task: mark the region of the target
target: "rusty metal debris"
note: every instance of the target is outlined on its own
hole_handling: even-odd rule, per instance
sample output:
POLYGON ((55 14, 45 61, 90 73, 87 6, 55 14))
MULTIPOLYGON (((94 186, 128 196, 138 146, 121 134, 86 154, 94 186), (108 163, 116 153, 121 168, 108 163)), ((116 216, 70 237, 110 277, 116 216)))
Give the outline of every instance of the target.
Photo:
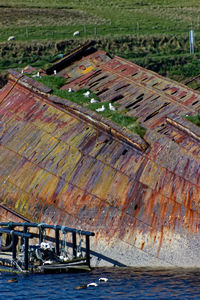
MULTIPOLYGON (((182 116, 200 113, 200 93, 118 57, 111 58, 102 50, 94 50, 75 59, 62 62, 56 75, 67 77, 67 83, 62 89, 71 88, 76 91, 82 88, 86 88, 97 94, 101 102, 108 101, 118 104, 118 110, 125 110, 128 116, 137 116, 142 125, 148 129, 143 140, 138 136, 125 130, 94 112, 68 101, 49 95, 50 90, 31 79, 12 71, 8 83, 0 92, 0 199, 6 207, 33 221, 79 227, 96 232, 94 242, 91 246, 98 254, 104 254, 102 265, 108 264, 113 261, 133 266, 200 266, 200 244, 199 239, 200 215, 200 129, 182 116)), ((93 265, 98 264, 100 259, 94 260, 93 265)))

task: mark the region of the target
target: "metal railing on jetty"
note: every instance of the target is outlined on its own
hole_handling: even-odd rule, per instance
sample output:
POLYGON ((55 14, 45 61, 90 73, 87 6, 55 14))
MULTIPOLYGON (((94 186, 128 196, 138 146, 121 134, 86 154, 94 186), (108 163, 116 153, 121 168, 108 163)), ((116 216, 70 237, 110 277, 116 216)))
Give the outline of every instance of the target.
MULTIPOLYGON (((65 227, 58 225, 50 225, 42 223, 32 223, 24 222, 26 223, 4 222, 0 222, 0 235, 5 234, 10 237, 9 245, 5 246, 0 244, 0 251, 6 251, 6 249, 10 248, 9 251, 12 252, 12 267, 16 266, 23 271, 23 270, 28 271, 30 267, 30 256, 29 258, 30 250, 29 241, 34 238, 39 239, 37 245, 46 244, 43 243, 44 239, 55 243, 55 247, 54 250, 56 257, 60 258, 61 250, 61 245, 64 241, 68 247, 72 247, 72 259, 66 263, 73 262, 84 260, 88 268, 90 268, 90 236, 96 235, 92 232, 65 227), (19 237, 21 238, 21 245, 23 245, 23 264, 22 269, 17 263, 16 256, 17 252, 17 248, 19 237), (60 240, 60 233, 65 234, 71 233, 71 242, 67 242, 63 240, 60 240), (48 229, 55 231, 54 237, 46 235, 45 230, 48 229), (85 236, 85 247, 81 247, 82 236, 85 236), (34 232, 30 232, 31 228, 38 228, 38 233, 34 232), (79 246, 77 243, 77 234, 80 236, 79 241, 79 246), (16 226, 18 228, 22 227, 22 231, 18 230, 15 230, 16 226), (77 254, 81 249, 81 257, 77 254), (82 256, 82 251, 85 251, 85 256, 82 256)), ((3 261, 3 259, 0 255, 0 261, 3 261)), ((58 266, 60 268, 62 264, 58 266)))

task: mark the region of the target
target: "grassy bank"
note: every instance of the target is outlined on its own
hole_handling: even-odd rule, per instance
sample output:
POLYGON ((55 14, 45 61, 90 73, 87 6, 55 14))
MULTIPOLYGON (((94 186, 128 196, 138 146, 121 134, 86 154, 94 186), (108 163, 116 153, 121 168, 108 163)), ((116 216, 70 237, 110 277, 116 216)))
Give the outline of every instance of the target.
MULTIPOLYGON (((101 48, 113 55, 118 55, 134 62, 144 67, 152 70, 161 74, 161 75, 169 77, 178 81, 182 81, 188 78, 193 77, 200 73, 200 52, 196 52, 194 56, 188 53, 188 40, 184 36, 174 37, 170 35, 161 35, 156 37, 152 36, 144 36, 138 37, 127 35, 128 36, 108 37, 96 38, 96 47, 101 48)), ((11 67, 14 68, 21 68, 29 64, 38 67, 47 67, 49 63, 56 59, 57 55, 61 53, 66 53, 77 47, 81 43, 83 43, 87 40, 83 38, 81 39, 70 39, 62 41, 52 41, 14 42, 10 43, 4 42, 0 43, 0 70, 5 70, 11 67)), ((199 44, 199 39, 195 41, 199 44)))

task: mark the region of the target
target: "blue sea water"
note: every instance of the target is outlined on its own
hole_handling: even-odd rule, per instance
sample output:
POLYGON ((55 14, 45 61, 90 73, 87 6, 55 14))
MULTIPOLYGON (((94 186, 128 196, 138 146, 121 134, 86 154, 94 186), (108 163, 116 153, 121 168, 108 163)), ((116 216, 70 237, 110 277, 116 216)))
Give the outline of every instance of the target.
POLYGON ((186 270, 184 269, 162 270, 123 268, 112 269, 108 268, 104 269, 99 268, 87 273, 46 274, 46 275, 35 274, 27 275, 19 275, 0 273, 0 300, 6 299, 10 300, 14 299, 18 300, 29 299, 60 299, 58 300, 67 299, 200 299, 200 270, 186 270), (76 290, 76 287, 91 282, 96 282, 99 286, 76 290), (108 282, 99 282, 99 277, 104 277, 108 278, 108 282), (9 279, 17 278, 18 282, 8 282, 9 279))

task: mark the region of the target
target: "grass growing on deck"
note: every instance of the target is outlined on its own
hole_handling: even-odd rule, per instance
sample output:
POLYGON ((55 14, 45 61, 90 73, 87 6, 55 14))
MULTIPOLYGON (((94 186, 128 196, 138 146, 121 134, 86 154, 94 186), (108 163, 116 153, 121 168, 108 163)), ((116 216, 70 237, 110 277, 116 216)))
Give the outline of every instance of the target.
MULTIPOLYGON (((85 89, 78 90, 80 91, 73 92, 69 92, 66 90, 53 89, 53 94, 61 98, 67 99, 71 101, 84 106, 88 104, 89 100, 89 98, 87 98, 84 96, 83 95, 84 92, 89 91, 85 89)), ((91 99, 93 97, 97 99, 96 95, 93 93, 91 93, 90 96, 91 99)))
POLYGON ((185 118, 190 121, 196 125, 200 127, 200 115, 196 115, 194 116, 186 116, 185 118))
POLYGON ((59 89, 61 87, 65 84, 66 80, 64 77, 58 76, 44 76, 40 78, 34 78, 38 81, 42 83, 46 86, 52 89, 53 90, 59 89))
POLYGON ((66 81, 66 79, 62 77, 58 76, 43 76, 40 78, 34 78, 38 81, 43 84, 52 89, 52 93, 57 96, 61 98, 66 99, 81 105, 97 113, 96 110, 104 105, 106 109, 102 112, 97 112, 107 118, 111 120, 122 127, 127 129, 135 133, 143 138, 146 132, 146 129, 140 125, 141 124, 137 121, 137 117, 133 117, 125 115, 127 110, 121 111, 117 111, 117 105, 115 106, 116 110, 112 112, 109 108, 109 102, 104 102, 90 103, 90 99, 94 98, 95 100, 99 101, 98 97, 94 93, 90 92, 89 99, 82 94, 89 90, 84 89, 74 92, 69 92, 66 90, 60 90, 60 87, 64 85, 66 81))

